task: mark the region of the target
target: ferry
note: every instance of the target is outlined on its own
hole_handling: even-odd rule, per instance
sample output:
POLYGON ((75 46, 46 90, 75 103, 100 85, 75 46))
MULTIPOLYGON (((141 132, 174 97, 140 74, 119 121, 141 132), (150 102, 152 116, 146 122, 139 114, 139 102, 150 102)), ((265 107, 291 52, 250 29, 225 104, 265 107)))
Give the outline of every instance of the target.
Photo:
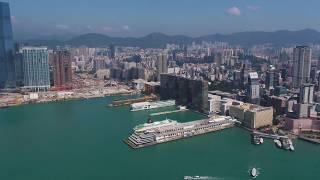
POLYGON ((188 122, 180 123, 174 120, 167 119, 162 121, 157 122, 153 122, 149 119, 148 123, 142 124, 135 127, 133 129, 134 132, 124 141, 133 148, 139 148, 157 144, 175 140, 193 136, 203 134, 220 130, 233 127, 236 120, 228 116, 215 116, 208 119, 206 119, 188 122))
POLYGON ((143 110, 154 109, 163 107, 174 106, 175 104, 175 100, 166 100, 168 101, 164 101, 148 102, 143 102, 135 103, 131 104, 130 109, 130 111, 139 111, 143 110))

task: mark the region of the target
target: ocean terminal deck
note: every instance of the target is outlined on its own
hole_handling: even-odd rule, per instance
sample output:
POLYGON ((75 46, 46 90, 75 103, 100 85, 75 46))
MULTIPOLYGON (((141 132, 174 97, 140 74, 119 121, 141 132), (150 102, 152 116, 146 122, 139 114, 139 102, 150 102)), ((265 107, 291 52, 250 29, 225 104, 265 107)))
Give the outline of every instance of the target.
POLYGON ((182 123, 173 120, 167 119, 163 121, 146 123, 135 127, 133 134, 128 137, 125 141, 127 144, 133 148, 140 148, 148 146, 166 142, 175 140, 194 136, 220 130, 233 127, 235 122, 235 120, 230 117, 226 116, 216 116, 209 119, 198 120, 190 122, 182 123))

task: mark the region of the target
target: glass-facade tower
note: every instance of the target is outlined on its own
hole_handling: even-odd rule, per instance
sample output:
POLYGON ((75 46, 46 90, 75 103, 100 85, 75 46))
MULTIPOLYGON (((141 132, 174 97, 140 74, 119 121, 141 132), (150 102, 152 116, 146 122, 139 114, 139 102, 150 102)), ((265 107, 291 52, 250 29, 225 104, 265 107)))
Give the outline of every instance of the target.
POLYGON ((15 73, 14 54, 14 46, 12 28, 10 12, 9 5, 8 3, 0 2, 0 89, 7 88, 11 88, 15 87, 16 83, 15 80, 15 73))
POLYGON ((24 47, 20 49, 21 54, 22 52, 23 76, 24 80, 23 81, 24 86, 23 88, 32 90, 37 91, 44 90, 48 90, 50 87, 49 65, 49 55, 48 51, 46 47, 24 47))

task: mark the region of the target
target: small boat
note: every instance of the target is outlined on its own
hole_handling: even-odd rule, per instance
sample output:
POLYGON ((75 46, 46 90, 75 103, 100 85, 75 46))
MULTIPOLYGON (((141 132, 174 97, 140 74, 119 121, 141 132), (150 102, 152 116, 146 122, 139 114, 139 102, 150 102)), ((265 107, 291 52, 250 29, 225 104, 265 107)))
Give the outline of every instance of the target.
POLYGON ((178 110, 182 110, 180 111, 184 110, 187 110, 187 107, 185 106, 178 106, 178 110))
POLYGON ((295 150, 293 145, 291 143, 289 147, 290 151, 294 151, 295 150))
POLYGON ((261 144, 260 137, 253 134, 251 135, 252 139, 252 143, 256 145, 260 145, 261 144))
POLYGON ((263 144, 264 142, 263 138, 260 137, 259 142, 260 140, 260 144, 263 144))
POLYGON ((258 172, 256 168, 252 168, 250 173, 253 178, 256 178, 258 176, 258 172))
POLYGON ((274 141, 277 147, 282 148, 282 144, 280 140, 276 139, 274 141))
POLYGON ((289 149, 290 151, 294 151, 295 150, 293 145, 292 140, 289 139, 288 141, 289 145, 289 149))

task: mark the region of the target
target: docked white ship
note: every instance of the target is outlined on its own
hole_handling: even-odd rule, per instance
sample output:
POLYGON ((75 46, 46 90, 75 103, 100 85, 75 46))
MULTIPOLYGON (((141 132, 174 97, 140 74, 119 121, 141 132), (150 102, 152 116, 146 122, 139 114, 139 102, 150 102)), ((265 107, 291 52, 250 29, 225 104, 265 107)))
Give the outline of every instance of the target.
POLYGON ((175 100, 167 100, 165 101, 148 102, 142 102, 131 104, 130 110, 133 111, 139 111, 143 110, 154 109, 163 107, 174 106, 175 104, 175 100))
POLYGON ((160 143, 166 142, 183 138, 198 135, 229 128, 234 126, 235 120, 228 116, 214 116, 209 119, 199 120, 190 122, 182 123, 173 120, 167 119, 163 121, 156 122, 152 122, 150 119, 148 123, 139 125, 134 128, 134 133, 128 137, 129 138, 124 141, 133 148, 139 148, 160 143))

